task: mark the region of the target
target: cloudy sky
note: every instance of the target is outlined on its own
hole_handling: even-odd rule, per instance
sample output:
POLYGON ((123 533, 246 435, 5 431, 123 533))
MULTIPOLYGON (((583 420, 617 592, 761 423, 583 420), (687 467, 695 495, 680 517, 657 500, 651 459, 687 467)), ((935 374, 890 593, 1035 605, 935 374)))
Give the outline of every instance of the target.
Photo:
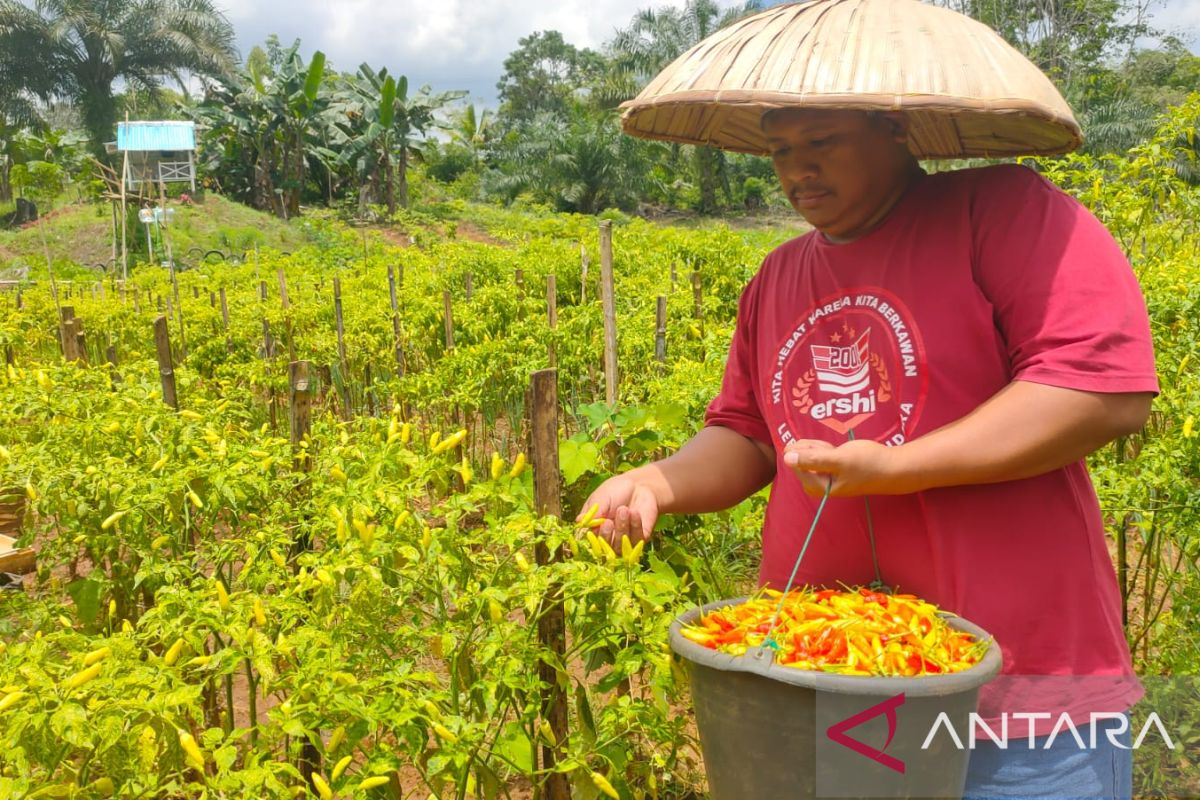
MULTIPOLYGON (((567 41, 580 47, 599 48, 617 28, 626 26, 639 8, 684 4, 684 0, 217 0, 233 23, 243 55, 274 32, 286 46, 299 37, 306 57, 314 50, 323 50, 336 69, 353 72, 362 61, 408 77, 412 86, 430 83, 435 90, 466 89, 472 98, 491 106, 495 101, 495 84, 503 70, 502 63, 522 37, 539 30, 559 30, 567 41)), ((1200 50, 1200 0, 1156 0, 1152 10, 1155 25, 1176 32, 1195 50, 1200 50)), ((723 8, 736 4, 728 0, 717 0, 723 8)))

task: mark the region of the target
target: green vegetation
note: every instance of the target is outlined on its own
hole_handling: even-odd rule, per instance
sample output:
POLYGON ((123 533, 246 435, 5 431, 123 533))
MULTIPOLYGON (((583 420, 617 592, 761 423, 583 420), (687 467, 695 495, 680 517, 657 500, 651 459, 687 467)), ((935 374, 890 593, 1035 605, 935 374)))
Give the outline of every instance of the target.
MULTIPOLYGON (((765 252, 791 231, 678 230, 631 219, 613 222, 621 384, 618 407, 604 405, 595 218, 444 202, 403 216, 422 246, 388 249, 333 220, 306 220, 311 241, 288 255, 264 248, 258 262, 183 273, 171 323, 180 412, 165 406, 152 344, 153 297, 175 298, 166 271, 140 269, 126 291, 71 299, 86 334, 86 364, 62 362, 52 300, 44 286, 26 287, 21 311, 9 304, 0 324, 0 349, 14 361, 0 376, 0 492, 26 500, 25 540, 39 545, 38 582, 29 593, 3 596, 0 704, 0 792, 15 798, 60 794, 233 797, 336 793, 344 797, 507 797, 546 777, 540 748, 552 748, 577 797, 594 798, 601 775, 620 797, 684 798, 703 791, 693 735, 675 711, 682 692, 666 651, 666 626, 685 606, 742 592, 753 580, 762 497, 710 518, 668 518, 646 552, 608 549, 555 518, 535 515, 523 433, 526 385, 554 346, 563 416, 560 455, 565 508, 573 510, 603 476, 672 450, 691 435, 719 382, 739 292, 765 252), (298 449, 289 444, 287 360, 311 361, 312 428, 298 449), (540 642, 535 629, 552 586, 563 586, 568 647, 562 658, 540 642), (548 734, 537 664, 547 664, 569 699, 568 735, 548 734), (667 359, 655 361, 654 303, 668 297, 667 359), (396 356, 387 268, 401 268, 396 309, 402 367, 396 356), (543 286, 556 277, 557 328, 548 329, 543 286), (342 288, 345 358, 341 355, 331 285, 342 288), (692 317, 691 271, 702 276, 702 315, 692 317), (443 292, 452 302, 454 347, 444 339, 443 292), (230 328, 208 298, 220 289, 229 296, 230 328), (538 545, 563 553, 562 562, 536 565, 538 545), (467 226, 486 230, 492 245, 460 237, 467 226), (279 302, 277 270, 287 278, 289 305, 279 302), (583 282, 579 243, 594 265, 583 282)), ((1191 476, 1200 468, 1197 255, 1200 191, 1179 180, 1175 164, 1194 157, 1175 143, 1200 120, 1200 97, 1194 97, 1128 158, 1078 156, 1039 165, 1096 211, 1132 260, 1149 301, 1163 391, 1145 431, 1104 449, 1091 460, 1097 487, 1121 562, 1129 639, 1144 676, 1186 676, 1200 672, 1197 491, 1191 476)), ((1193 785, 1198 776, 1173 752, 1145 747, 1136 761, 1139 794, 1193 785)), ((1194 730, 1172 729, 1193 748, 1194 730)))

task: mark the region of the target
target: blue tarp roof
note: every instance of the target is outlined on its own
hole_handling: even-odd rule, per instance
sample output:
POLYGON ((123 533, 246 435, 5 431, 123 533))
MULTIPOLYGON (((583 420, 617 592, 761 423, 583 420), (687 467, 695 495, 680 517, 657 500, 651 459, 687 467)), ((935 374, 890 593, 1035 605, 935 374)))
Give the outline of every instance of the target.
POLYGON ((140 121, 118 123, 117 136, 117 151, 179 151, 195 149, 195 130, 194 123, 189 121, 140 121))

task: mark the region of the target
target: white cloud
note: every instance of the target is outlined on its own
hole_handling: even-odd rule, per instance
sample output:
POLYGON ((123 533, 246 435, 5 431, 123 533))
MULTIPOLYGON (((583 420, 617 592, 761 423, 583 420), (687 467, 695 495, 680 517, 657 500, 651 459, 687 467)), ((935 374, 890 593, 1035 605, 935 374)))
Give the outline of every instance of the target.
POLYGON ((408 76, 412 85, 431 84, 435 90, 465 89, 489 105, 495 103, 495 84, 502 72, 505 57, 518 47, 518 39, 540 30, 559 30, 567 41, 579 47, 599 48, 610 38, 616 28, 626 26, 640 8, 683 4, 684 0, 563 0, 556 2, 517 0, 502 3, 465 0, 395 0, 389 3, 372 0, 297 0, 287 3, 276 0, 219 0, 235 29, 243 56, 273 32, 285 46, 300 37, 305 58, 319 48, 337 70, 352 71, 362 62, 408 76))
MULTIPOLYGON (((495 85, 503 70, 503 61, 523 37, 540 30, 559 30, 567 41, 579 47, 599 48, 641 8, 685 4, 683 0, 481 0, 231 0, 218 0, 234 25, 243 55, 274 32, 285 46, 300 37, 306 59, 315 49, 323 50, 335 68, 353 72, 361 62, 407 76, 414 87, 428 83, 436 90, 464 89, 487 105, 495 104, 495 85)), ((1157 0, 1150 9, 1154 26, 1179 36, 1195 50, 1200 46, 1200 0, 1157 0)), ((718 0, 724 8, 741 3, 734 0, 718 0)))

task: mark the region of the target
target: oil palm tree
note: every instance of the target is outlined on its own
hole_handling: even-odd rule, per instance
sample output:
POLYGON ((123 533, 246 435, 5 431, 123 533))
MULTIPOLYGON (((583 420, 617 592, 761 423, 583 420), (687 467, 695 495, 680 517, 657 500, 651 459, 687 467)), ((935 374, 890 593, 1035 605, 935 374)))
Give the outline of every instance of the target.
MULTIPOLYGON (((690 48, 721 28, 763 7, 761 1, 753 0, 723 11, 714 0, 689 0, 683 8, 644 9, 636 14, 629 27, 618 31, 608 46, 615 68, 596 93, 600 103, 611 105, 634 96, 649 80, 690 48)), ((718 151, 706 145, 693 148, 693 157, 701 198, 701 211, 712 212, 717 207, 716 192, 719 184, 725 185, 728 197, 727 179, 724 175, 724 156, 718 151)), ((676 147, 672 156, 679 155, 676 147)))
POLYGON ((67 98, 77 106, 97 155, 103 151, 103 142, 113 137, 116 112, 113 85, 119 79, 138 91, 155 92, 167 78, 182 83, 186 75, 217 76, 229 72, 236 60, 233 27, 212 0, 36 0, 29 6, 18 0, 0 0, 0 53, 5 53, 7 85, 45 97, 51 95, 67 98))

